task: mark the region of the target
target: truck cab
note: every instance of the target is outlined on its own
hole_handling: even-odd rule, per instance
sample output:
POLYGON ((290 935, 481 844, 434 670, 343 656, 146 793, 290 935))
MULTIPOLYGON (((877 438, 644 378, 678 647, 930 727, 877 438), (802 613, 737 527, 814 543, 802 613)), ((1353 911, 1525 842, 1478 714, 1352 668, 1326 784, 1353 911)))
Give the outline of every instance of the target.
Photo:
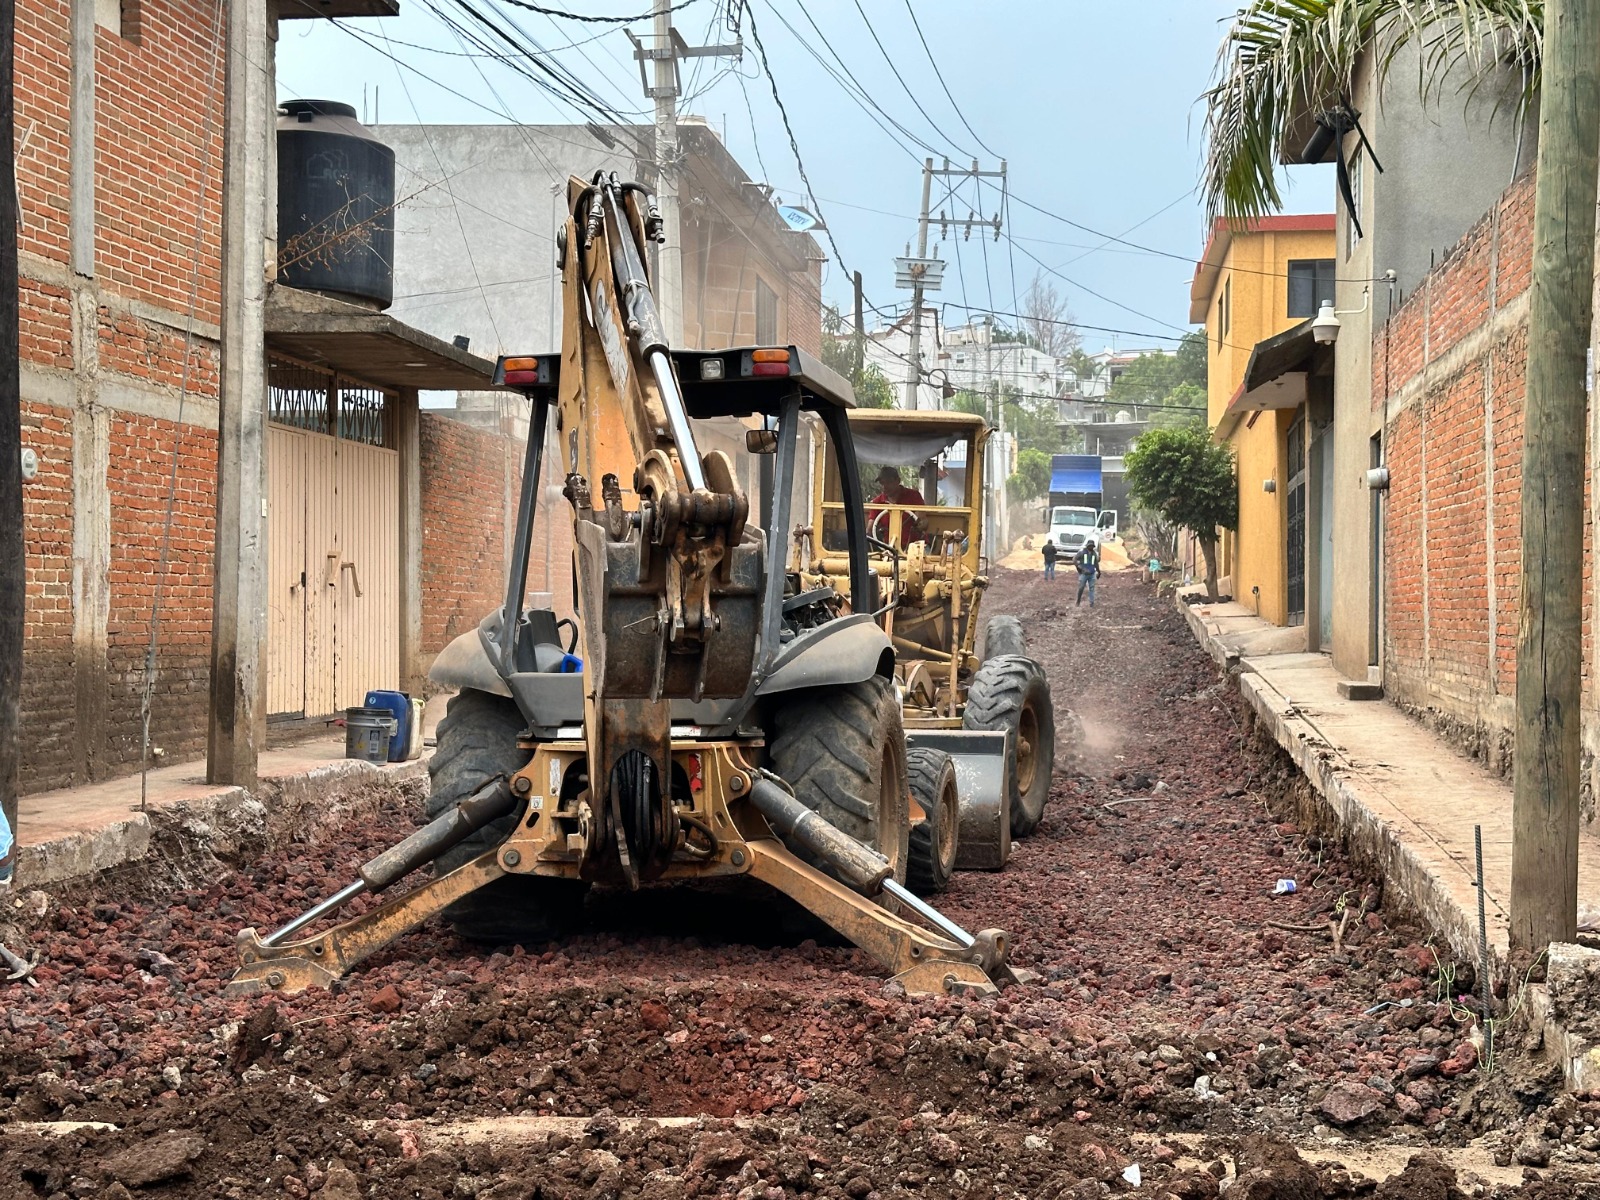
POLYGON ((1093 537, 1099 544, 1117 539, 1118 519, 1115 510, 1100 510, 1092 507, 1072 506, 1051 507, 1047 538, 1070 556, 1082 549, 1086 541, 1093 537))

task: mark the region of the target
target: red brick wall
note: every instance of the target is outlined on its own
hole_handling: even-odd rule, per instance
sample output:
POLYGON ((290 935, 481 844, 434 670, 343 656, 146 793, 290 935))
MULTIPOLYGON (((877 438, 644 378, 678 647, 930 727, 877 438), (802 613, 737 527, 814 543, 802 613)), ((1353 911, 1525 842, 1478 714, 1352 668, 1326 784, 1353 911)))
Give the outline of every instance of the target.
POLYGON ((39 462, 37 477, 24 487, 24 536, 26 548, 26 596, 21 704, 23 729, 20 787, 25 794, 71 783, 75 761, 76 705, 73 680, 72 519, 73 469, 71 416, 61 409, 25 403, 22 407, 22 443, 36 452, 39 462))
MULTIPOLYGON (((472 629, 504 600, 506 532, 514 527, 525 445, 519 438, 494 433, 435 412, 422 411, 420 422, 421 501, 423 534, 422 588, 423 652, 431 657, 458 635, 472 629)), ((554 592, 557 612, 571 613, 571 509, 565 499, 547 500, 551 483, 559 487, 560 471, 547 459, 541 474, 546 495, 540 497, 529 565, 528 590, 554 592)))
MULTIPOLYGON (((1532 255, 1533 177, 1516 182, 1378 331, 1373 352, 1373 405, 1385 411, 1385 444, 1391 479, 1385 510, 1385 686, 1391 697, 1452 729, 1496 768, 1508 768, 1520 600, 1520 491, 1527 332, 1526 306, 1532 255)), ((1582 665, 1589 709, 1590 611, 1593 605, 1591 530, 1585 522, 1585 617, 1582 665)), ((1587 478, 1583 511, 1590 511, 1587 478)))
MULTIPOLYGON (((145 305, 182 319, 194 291, 198 322, 218 321, 221 166, 221 108, 211 7, 170 0, 142 0, 122 35, 96 28, 94 278, 69 275, 72 51, 68 0, 24 0, 18 5, 16 54, 21 342, 24 376, 23 444, 40 454, 40 474, 24 490, 27 602, 23 692, 23 790, 33 792, 132 770, 138 765, 145 656, 176 424, 113 407, 129 388, 141 393, 152 412, 172 405, 184 374, 184 337, 145 305), (74 511, 73 468, 93 474, 78 486, 103 487, 109 529, 74 511), (85 406, 79 429, 105 428, 106 470, 101 480, 93 453, 74 445, 74 403, 85 406), (73 579, 76 527, 81 570, 95 563, 95 539, 110 545, 107 576, 73 579), (74 294, 89 317, 79 333, 93 344, 74 345, 74 294), (105 636, 98 637, 96 594, 104 597, 105 636)), ((183 427, 151 735, 171 761, 203 753, 206 729, 215 433, 192 423, 183 427)), ((186 380, 192 399, 217 395, 216 346, 197 339, 186 380)), ((188 421, 204 420, 200 404, 190 405, 188 421)))
MULTIPOLYGON (((111 505, 110 600, 107 633, 108 670, 106 755, 114 763, 137 764, 141 746, 141 704, 145 662, 171 472, 172 445, 181 428, 170 422, 129 414, 110 421, 107 481, 111 505)), ((211 619, 216 465, 216 434, 188 424, 182 427, 166 575, 162 591, 156 672, 152 698, 151 739, 173 762, 203 756, 206 742, 211 619)))

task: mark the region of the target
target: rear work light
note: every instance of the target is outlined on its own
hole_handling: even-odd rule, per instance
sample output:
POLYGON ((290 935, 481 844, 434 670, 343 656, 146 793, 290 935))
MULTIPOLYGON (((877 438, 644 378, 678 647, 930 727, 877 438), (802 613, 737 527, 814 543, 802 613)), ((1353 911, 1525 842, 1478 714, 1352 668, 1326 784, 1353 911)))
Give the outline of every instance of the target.
POLYGON ((791 352, 787 349, 758 349, 749 353, 750 364, 749 374, 756 376, 789 376, 791 352))
POLYGON ((725 370, 723 360, 719 358, 706 358, 701 360, 699 365, 700 379, 704 381, 718 381, 724 378, 725 370))
POLYGON ((504 373, 503 378, 505 384, 509 386, 519 386, 536 385, 539 381, 539 359, 531 357, 510 357, 503 360, 504 373))

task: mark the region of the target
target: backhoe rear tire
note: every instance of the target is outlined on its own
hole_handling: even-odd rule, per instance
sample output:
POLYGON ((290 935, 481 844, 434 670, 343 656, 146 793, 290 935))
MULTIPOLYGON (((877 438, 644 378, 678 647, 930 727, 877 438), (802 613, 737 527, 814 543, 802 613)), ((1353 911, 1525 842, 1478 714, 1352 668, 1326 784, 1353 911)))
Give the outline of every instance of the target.
POLYGON ((959 793, 953 760, 947 752, 927 747, 912 747, 907 752, 908 775, 911 794, 926 814, 926 819, 910 827, 907 887, 920 896, 931 896, 947 890, 951 880, 958 851, 959 819, 959 793))
POLYGON ((1010 834, 1015 840, 1030 835, 1041 821, 1051 785, 1055 744, 1053 706, 1046 674, 1035 661, 1021 656, 1007 655, 986 660, 972 678, 963 717, 963 727, 973 730, 1001 730, 1013 732, 1014 757, 1010 795, 1010 834))
POLYGON ((1026 655, 1025 635, 1019 617, 1007 614, 997 614, 989 618, 985 626, 981 659, 985 661, 1003 655, 1026 655))
MULTIPOLYGON (((431 788, 425 811, 430 819, 452 809, 494 775, 509 776, 527 764, 531 754, 517 746, 517 738, 528 725, 513 700, 467 688, 451 699, 437 730, 437 748, 428 765, 431 788)), ((502 878, 448 906, 442 914, 461 936, 476 941, 500 944, 544 941, 567 932, 580 916, 587 885, 577 881, 513 875, 502 878)), ((496 845, 510 833, 517 816, 512 814, 484 827, 434 860, 435 874, 448 873, 496 845)))
POLYGON ((905 882, 908 861, 909 815, 906 748, 900 708, 892 680, 876 676, 860 684, 798 694, 775 713, 775 737, 771 745, 772 769, 792 787, 798 800, 837 828, 885 855, 893 866, 896 882, 905 882))

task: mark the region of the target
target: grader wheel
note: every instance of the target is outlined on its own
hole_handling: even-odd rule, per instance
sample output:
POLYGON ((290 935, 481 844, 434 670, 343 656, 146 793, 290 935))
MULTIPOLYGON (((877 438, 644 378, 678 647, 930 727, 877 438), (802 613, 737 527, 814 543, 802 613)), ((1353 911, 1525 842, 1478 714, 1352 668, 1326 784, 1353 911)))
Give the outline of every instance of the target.
POLYGON ((910 829, 907 885, 920 896, 928 896, 943 892, 949 885, 957 858, 960 814, 958 788, 954 762, 947 752, 927 747, 913 747, 906 753, 911 793, 925 813, 927 818, 910 829))
POLYGON ((1055 742, 1053 709, 1049 688, 1042 668, 1032 660, 1018 655, 1004 655, 986 660, 972 679, 962 722, 967 729, 1011 731, 1016 758, 1011 780, 1010 829, 1013 839, 1030 835, 1041 821, 1051 782, 1055 742))

